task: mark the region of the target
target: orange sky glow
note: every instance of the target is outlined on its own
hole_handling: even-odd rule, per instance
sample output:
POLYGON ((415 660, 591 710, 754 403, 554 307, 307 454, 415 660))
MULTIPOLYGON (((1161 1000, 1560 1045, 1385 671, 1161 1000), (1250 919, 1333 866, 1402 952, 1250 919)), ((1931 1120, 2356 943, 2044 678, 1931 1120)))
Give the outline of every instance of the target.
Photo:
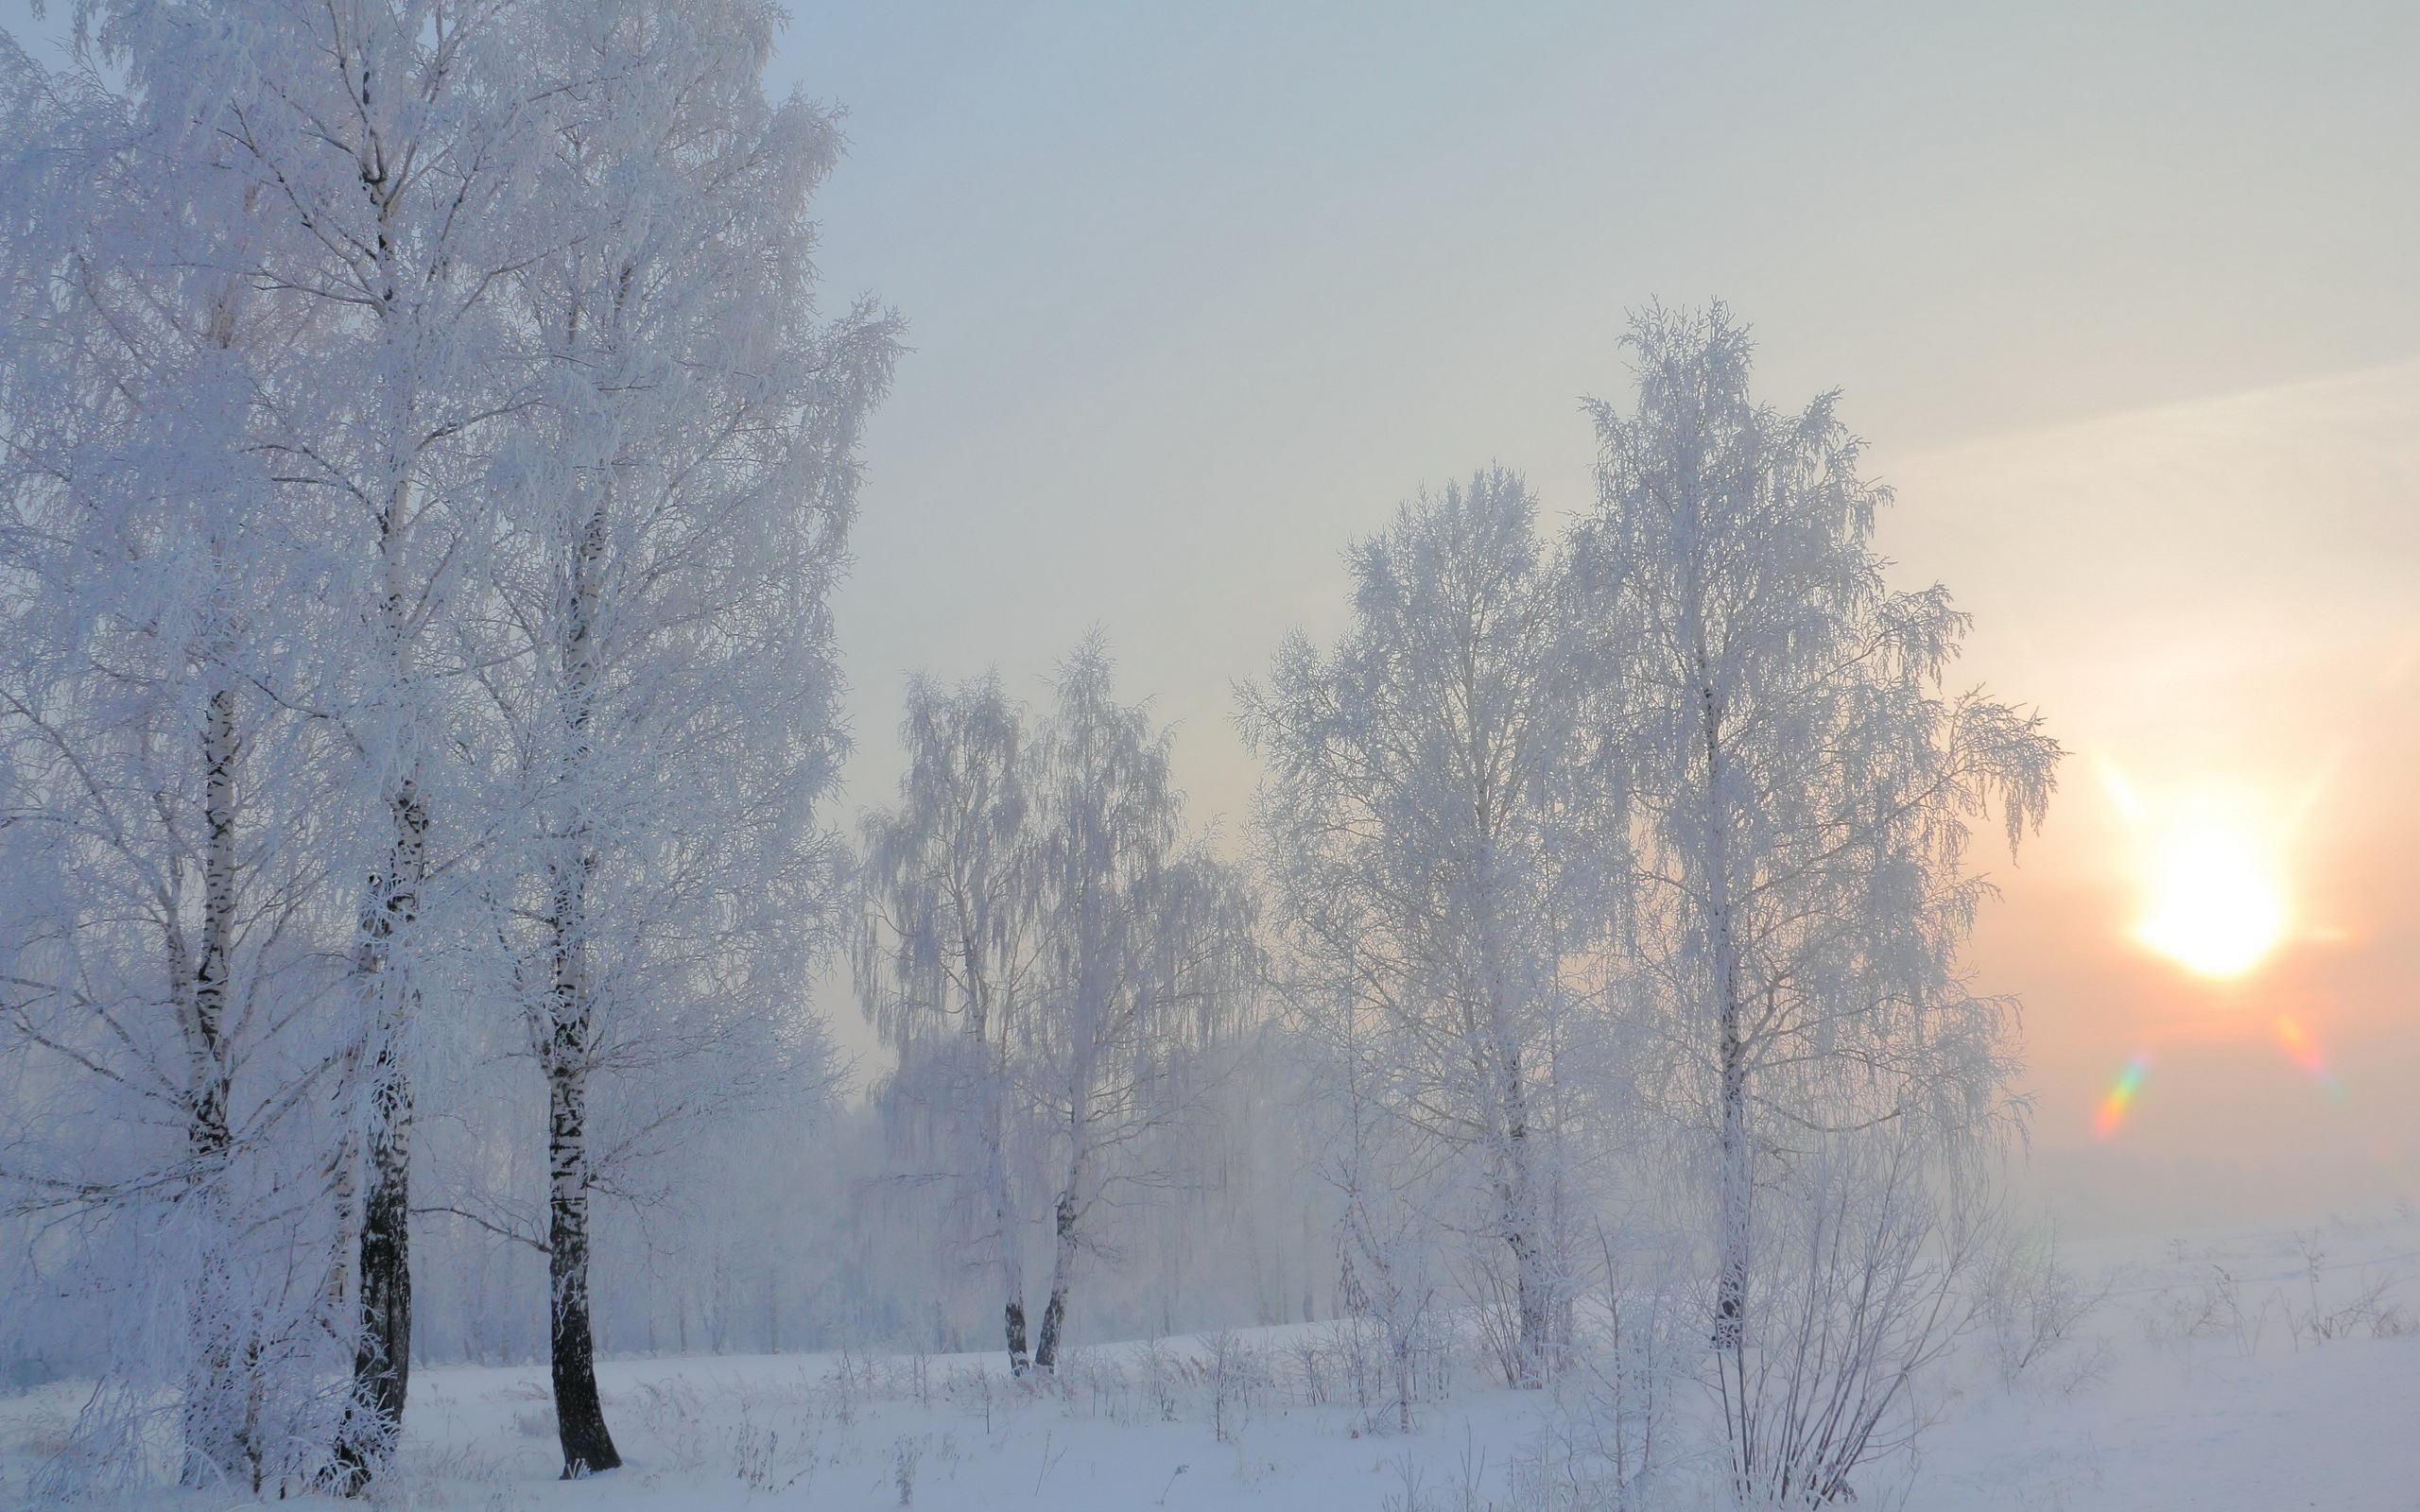
POLYGON ((2420 441, 2406 419, 2420 404, 2420 365, 2406 366, 1881 461, 1901 500, 1882 532, 1903 583, 1938 575, 1978 617, 1962 675, 2041 708, 2070 752, 2048 825, 2013 866, 2000 854, 1984 862, 2005 894, 1982 918, 1969 957, 1979 986, 2023 999, 2032 1108, 2031 1181, 2079 1229, 2283 1216, 2420 1194, 2420 1017, 2413 986, 2420 962, 2420 805, 2411 776, 2420 768, 2420 597, 2408 591, 2420 537, 2420 441))

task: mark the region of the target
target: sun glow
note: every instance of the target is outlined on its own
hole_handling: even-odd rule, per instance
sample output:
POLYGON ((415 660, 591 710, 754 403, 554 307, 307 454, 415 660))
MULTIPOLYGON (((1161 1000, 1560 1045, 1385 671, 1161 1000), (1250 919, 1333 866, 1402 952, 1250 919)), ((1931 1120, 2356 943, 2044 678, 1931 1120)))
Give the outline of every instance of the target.
POLYGON ((2151 909, 2135 927, 2135 938, 2199 974, 2220 979, 2242 975, 2265 958, 2285 936, 2289 910, 2273 864, 2247 835, 2220 825, 2196 825, 2168 839, 2160 848, 2152 868, 2151 909))
POLYGON ((2281 845, 2325 782, 2325 769, 2308 785, 2303 799, 2290 806, 2254 803, 2249 793, 2212 784, 2148 796, 2104 756, 2097 764, 2112 806, 2136 835, 2145 905, 2131 932, 2135 940, 2199 975, 2221 979, 2243 975, 2263 961, 2287 936, 2290 912, 2280 859, 2281 845), (2254 823, 2253 816, 2275 807, 2289 808, 2282 823, 2254 823))

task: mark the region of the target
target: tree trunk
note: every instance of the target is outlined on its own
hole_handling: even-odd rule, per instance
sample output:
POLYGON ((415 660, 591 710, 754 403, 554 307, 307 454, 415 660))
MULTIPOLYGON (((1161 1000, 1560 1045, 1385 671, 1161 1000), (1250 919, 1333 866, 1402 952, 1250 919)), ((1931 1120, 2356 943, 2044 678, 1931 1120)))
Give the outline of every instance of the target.
POLYGON ((1028 1367, 1028 1326, 1022 1294, 1011 1293, 1005 1306, 1005 1329, 1006 1342, 1012 1375, 1023 1375, 1028 1367))
POLYGON ((1720 1248, 1714 1349, 1737 1361, 1743 1347, 1750 1244, 1752 1177, 1746 1084, 1748 1053, 1737 989, 1737 964, 1728 907, 1718 914, 1714 935, 1719 993, 1718 1034, 1720 1118, 1720 1248))
POLYGON ((353 1402, 337 1447, 336 1483, 344 1495, 360 1494, 400 1438, 407 1392, 411 1337, 411 1280, 409 1266, 409 1172, 413 1098, 404 1042, 414 1006, 415 988, 394 956, 394 937, 416 923, 425 874, 427 814, 415 783, 406 778, 389 805, 396 828, 386 876, 374 880, 354 974, 372 1013, 367 1091, 370 1106, 364 1147, 367 1181, 360 1217, 358 1258, 358 1332, 353 1376, 353 1402))
POLYGON ((1006 1345, 1011 1375, 1022 1376, 1028 1366, 1020 1235, 1010 1195, 1005 1149, 1004 1071, 992 1063, 993 1048, 987 1042, 982 1051, 985 1057, 985 1106, 982 1114, 988 1195, 1001 1281, 1006 1299, 1004 1314, 1006 1345))
MULTIPOLYGON (((412 490, 408 462, 389 456, 389 490, 378 524, 382 576, 379 623, 393 717, 403 721, 385 755, 394 762, 387 801, 392 830, 386 867, 372 880, 358 931, 353 981, 365 1016, 366 1083, 346 1091, 369 1096, 361 1151, 366 1177, 359 1217, 356 1283, 358 1308, 352 1397, 336 1450, 334 1483, 342 1495, 360 1495, 400 1441, 408 1385, 411 1338, 411 1281, 409 1266, 409 1170, 413 1101, 406 1041, 418 1005, 409 955, 427 876, 428 809, 417 786, 409 594, 406 554, 412 490), (397 956, 399 936, 407 954, 397 956)), ((384 184, 377 187, 382 223, 394 213, 396 202, 384 184)), ((380 261, 389 258, 394 245, 381 235, 380 261)))
POLYGON ((550 907, 552 981, 543 1041, 550 1101, 550 1365, 565 1480, 616 1469, 622 1463, 605 1422, 596 1378, 590 1297, 590 1167, 585 1127, 587 1078, 593 1034, 593 1002, 587 964, 586 883, 596 860, 587 848, 588 829, 577 806, 586 796, 579 784, 589 755, 594 679, 593 644, 608 522, 603 508, 593 508, 567 564, 569 588, 562 661, 563 714, 569 739, 563 775, 576 805, 564 843, 570 854, 555 864, 550 907))
POLYGON ((244 1323, 219 1227, 222 1210, 219 1184, 231 1156, 231 1074, 223 1037, 232 962, 234 905, 234 771, 238 754, 233 689, 221 686, 209 698, 200 751, 205 781, 202 939, 182 1017, 189 1064, 187 1105, 191 1190, 201 1247, 191 1314, 196 1356, 182 1408, 186 1460, 181 1480, 189 1486, 260 1487, 260 1447, 251 1442, 243 1404, 250 1396, 239 1336, 244 1323))
POLYGON ((1754 1458, 1745 1356, 1753 1173, 1747 1099, 1749 1046, 1740 996, 1741 969, 1730 858, 1730 816, 1724 790, 1723 703, 1713 682, 1701 623, 1690 630, 1697 659, 1700 737, 1705 764, 1703 857, 1717 1027, 1720 1183, 1717 1296, 1711 1341, 1730 1443, 1736 1489, 1747 1492, 1754 1458))
POLYGON ((233 692, 223 685, 209 697, 204 735, 204 906, 201 952, 194 978, 188 1044, 193 1065, 190 1138, 198 1180, 212 1180, 224 1165, 232 1142, 229 1121, 230 1075, 222 1042, 232 967, 235 879, 234 840, 234 771, 238 755, 233 692))
POLYGON ((413 1105, 411 1085, 395 1054, 382 1054, 372 1097, 372 1121, 367 1153, 369 1177, 362 1215, 359 1271, 360 1328, 354 1370, 356 1406, 369 1419, 348 1443, 355 1457, 347 1463, 365 1480, 399 1441, 407 1394, 411 1336, 411 1279, 409 1265, 409 1158, 413 1105))
POLYGON ((1006 1301, 1004 1309, 1005 1342, 1012 1376, 1023 1376, 1029 1366, 1022 1267, 1021 1238, 1009 1198, 1002 1133, 999 1125, 1001 1100, 996 1077, 991 1094, 993 1106, 988 1116, 991 1126, 988 1138, 994 1221, 1006 1301))
POLYGON ((550 1070, 550 1210, 549 1245, 551 1381, 564 1466, 562 1478, 572 1479, 619 1468, 621 1461, 604 1419, 595 1374, 589 1281, 590 1244, 586 1159, 584 1077, 576 1067, 550 1070))
POLYGON ((1034 1368, 1046 1373, 1055 1370, 1077 1250, 1078 1208, 1074 1185, 1075 1176, 1071 1171, 1070 1186, 1061 1194, 1054 1211, 1055 1248, 1053 1277, 1033 1360, 1034 1368))
MULTIPOLYGON (((1512 1386, 1533 1390, 1542 1386, 1549 1357, 1553 1286, 1547 1271, 1545 1246, 1541 1243, 1533 1202, 1520 1197, 1505 1238, 1514 1256, 1517 1332, 1512 1386)), ((1526 1192, 1530 1186, 1526 1170, 1516 1177, 1514 1191, 1526 1192)), ((1524 1156, 1525 1134, 1515 1131, 1515 1150, 1524 1156)))
POLYGON ((1514 1256, 1517 1328, 1512 1385, 1534 1389, 1542 1384, 1547 1360, 1552 1285, 1547 1272, 1547 1251, 1540 1232, 1526 1093, 1518 1047, 1504 1035, 1498 1050, 1504 1065, 1504 1090, 1508 1125, 1499 1197, 1504 1236, 1514 1256))
POLYGON ((1737 1005, 1726 1001, 1721 1015, 1720 1055, 1720 1243, 1714 1349, 1736 1356, 1744 1345, 1746 1280, 1749 1268, 1751 1177, 1745 1088, 1746 1046, 1739 1033, 1737 1005))
POLYGON ((1720 1172, 1717 1294, 1712 1343, 1720 1364, 1737 1374, 1744 1337, 1749 1246, 1750 1165, 1746 1099, 1747 1051, 1739 997, 1740 968, 1730 868, 1730 814, 1725 793, 1724 701, 1715 683, 1703 620, 1693 593, 1685 610, 1685 631, 1695 662, 1696 744, 1703 761, 1701 857, 1717 1033, 1720 1172))

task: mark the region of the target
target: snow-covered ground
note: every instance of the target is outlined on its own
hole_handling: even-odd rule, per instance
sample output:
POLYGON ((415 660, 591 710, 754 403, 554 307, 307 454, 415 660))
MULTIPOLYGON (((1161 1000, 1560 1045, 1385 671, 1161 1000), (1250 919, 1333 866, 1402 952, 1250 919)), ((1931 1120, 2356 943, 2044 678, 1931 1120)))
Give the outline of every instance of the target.
MULTIPOLYGON (((631 1360, 599 1370, 627 1469, 586 1483, 562 1484, 543 1368, 424 1368, 414 1375, 409 1502, 418 1506, 506 1509, 927 1508, 1264 1508, 1270 1512, 1481 1512, 1543 1504, 1520 1484, 1538 1465, 1547 1397, 1487 1386, 1475 1360, 1448 1399, 1425 1404, 1410 1434, 1375 1427, 1321 1362, 1326 1324, 1079 1350, 1054 1396, 1012 1386, 996 1356, 818 1355, 631 1360), (1224 1392, 1209 1361, 1222 1342, 1232 1363, 1224 1392)), ((1923 1509, 2420 1509, 2420 1217, 2409 1214, 2305 1228, 2069 1247, 2063 1260, 2102 1300, 2058 1344, 2006 1380, 2004 1350, 1979 1330, 1937 1385, 1936 1418, 1911 1466, 1866 1480, 1864 1502, 1923 1509)), ((60 1439, 79 1398, 65 1384, 0 1402, 0 1488, 15 1501, 34 1462, 60 1439)))
POLYGON ((2066 1261, 2109 1296, 2081 1327, 2084 1336, 2005 1388, 1993 1377, 1968 1380, 1942 1423, 1924 1439, 1910 1508, 2044 1508, 2140 1512, 2269 1512, 2307 1507, 2385 1512, 2420 1506, 2420 1222, 2409 1214, 2377 1220, 2072 1246, 2066 1261))

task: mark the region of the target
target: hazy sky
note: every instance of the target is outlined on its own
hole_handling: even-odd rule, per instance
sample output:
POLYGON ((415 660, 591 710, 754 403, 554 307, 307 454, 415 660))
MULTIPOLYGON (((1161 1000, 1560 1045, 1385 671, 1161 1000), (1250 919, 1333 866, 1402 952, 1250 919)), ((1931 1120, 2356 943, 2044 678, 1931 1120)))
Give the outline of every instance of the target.
POLYGON ((1766 396, 1789 404, 1832 386, 1902 501, 1884 533, 1910 586, 1939 576, 1979 615, 1966 671, 2043 710, 2074 752, 2050 822, 1976 941, 1980 986, 2024 995, 2037 1112, 2033 1177, 2079 1227, 2290 1215, 2420 1189, 2420 676, 2396 673, 2420 616, 2420 5, 2381 3, 1902 5, 861 4, 799 7, 776 74, 848 110, 852 151, 821 201, 833 298, 873 290, 908 317, 914 349, 871 433, 857 567, 838 606, 860 746, 849 802, 888 797, 900 680, 915 667, 959 677, 994 662, 1025 693, 1087 627, 1111 634, 1128 689, 1180 724, 1179 770, 1201 816, 1243 816, 1253 775, 1228 723, 1231 681, 1256 675, 1289 625, 1327 632, 1342 618, 1341 549, 1417 488, 1496 460, 1527 471, 1554 515, 1586 507, 1592 445, 1578 396, 1627 397, 1617 336, 1630 308, 1721 297, 1757 329, 1766 396), (2181 826, 2215 824, 2259 854, 2288 908, 2287 941, 2263 970, 2230 985, 2198 981, 2132 939, 2181 826), (2096 1141, 2094 1106, 2135 1055, 2149 1066, 2124 1126, 2096 1141))
POLYGON ((1833 386, 1903 501, 1884 535, 1910 582, 1942 576, 1979 615, 1967 672, 2042 708, 2075 752, 2052 819, 1976 941, 1980 986, 2025 998, 2036 1110, 2033 1178, 2077 1228, 2290 1216, 2418 1190, 2420 891, 2414 684, 2384 678, 2420 615, 2420 6, 2231 5, 843 6, 801 10, 782 71, 849 109, 853 152, 822 200, 835 289, 876 289, 909 316, 915 350, 873 432, 858 569, 839 605, 861 743, 852 799, 887 795, 899 679, 915 666, 960 676, 991 662, 1036 696, 1051 659, 1098 623, 1121 650, 1127 687, 1182 724, 1180 771, 1202 813, 1241 816, 1253 777, 1228 724, 1230 681, 1255 675, 1288 626, 1340 623, 1342 548, 1417 488, 1495 459, 1527 470, 1554 514, 1585 507, 1592 442, 1577 397, 1626 391, 1616 335, 1642 301, 1727 299, 1759 332, 1763 387, 1784 404, 1833 386), (2262 970, 2230 985, 2199 981, 2134 940, 2179 822, 2213 816, 2274 869, 2290 938, 2262 970), (2094 1111, 2130 1058, 2150 1056, 2131 1115, 2104 1143, 2094 1111))
POLYGON ((1495 459, 1528 470, 1555 511, 1583 506, 1591 442, 1576 397, 1625 387, 1616 340, 1625 312, 1648 300, 1727 299, 1760 333, 1764 387, 1778 400, 1838 385, 1877 456, 2419 357, 2420 7, 2169 6, 963 6, 868 4, 804 9, 778 69, 849 110, 853 152, 823 198, 827 273, 837 291, 877 290, 909 316, 915 350, 873 433, 859 568, 841 608, 871 760, 879 761, 900 675, 912 666, 1032 673, 1097 621, 1187 731, 1187 776, 1205 807, 1235 811, 1247 792, 1224 724, 1226 682, 1257 669, 1285 624, 1334 620, 1340 548, 1418 486, 1495 459))

